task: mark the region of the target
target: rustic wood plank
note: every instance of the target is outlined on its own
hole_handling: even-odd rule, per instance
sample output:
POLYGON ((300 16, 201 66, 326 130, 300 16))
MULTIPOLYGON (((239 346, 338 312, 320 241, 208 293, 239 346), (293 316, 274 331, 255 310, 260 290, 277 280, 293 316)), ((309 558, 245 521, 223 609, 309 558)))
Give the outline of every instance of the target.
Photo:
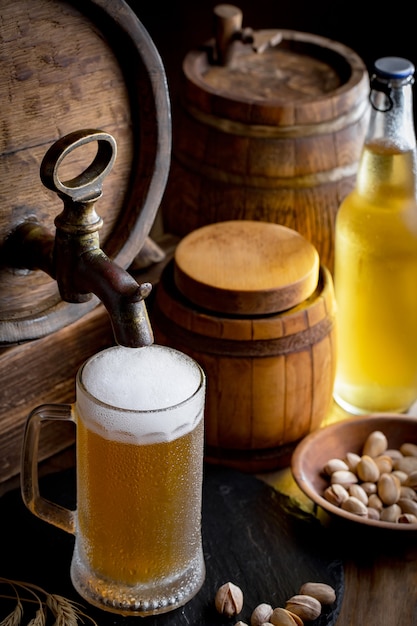
MULTIPOLYGON (((76 372, 84 360, 99 350, 114 344, 114 340, 109 317, 104 307, 100 305, 81 320, 57 332, 38 340, 0 350, 0 377, 1 383, 0 400, 0 483, 18 474, 20 470, 20 455, 24 426, 28 414, 35 406, 45 403, 66 403, 74 401, 76 372)), ((74 433, 67 427, 61 428, 46 429, 40 445, 40 459, 45 459, 72 444, 74 440, 74 433)))

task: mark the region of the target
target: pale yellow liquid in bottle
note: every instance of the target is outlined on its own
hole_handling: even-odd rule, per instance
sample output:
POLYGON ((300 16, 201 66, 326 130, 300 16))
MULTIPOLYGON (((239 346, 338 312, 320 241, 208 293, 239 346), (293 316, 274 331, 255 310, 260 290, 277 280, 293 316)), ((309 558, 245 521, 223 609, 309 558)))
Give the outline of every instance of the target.
POLYGON ((394 151, 387 145, 376 144, 365 148, 358 174, 357 187, 342 203, 337 216, 336 230, 334 282, 338 312, 338 364, 334 392, 335 400, 348 411, 355 413, 406 411, 417 398, 417 212, 414 189, 414 156, 412 151, 400 153, 394 151))

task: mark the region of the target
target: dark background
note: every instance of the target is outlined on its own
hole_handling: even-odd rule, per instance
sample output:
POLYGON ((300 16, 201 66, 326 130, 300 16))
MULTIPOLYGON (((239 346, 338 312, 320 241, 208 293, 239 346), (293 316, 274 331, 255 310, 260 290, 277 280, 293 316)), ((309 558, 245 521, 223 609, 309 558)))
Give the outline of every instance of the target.
MULTIPOLYGON (((417 65, 417 26, 409 4, 402 0, 387 3, 353 0, 349 3, 336 0, 288 0, 284 2, 276 0, 243 0, 234 4, 243 11, 243 27, 250 27, 256 30, 281 28, 306 32, 330 38, 352 48, 363 59, 370 72, 375 60, 382 56, 404 56, 417 65)), ((213 8, 220 3, 207 0, 127 0, 149 33, 159 52, 165 68, 172 99, 176 95, 183 57, 193 48, 198 47, 212 37, 213 8)))

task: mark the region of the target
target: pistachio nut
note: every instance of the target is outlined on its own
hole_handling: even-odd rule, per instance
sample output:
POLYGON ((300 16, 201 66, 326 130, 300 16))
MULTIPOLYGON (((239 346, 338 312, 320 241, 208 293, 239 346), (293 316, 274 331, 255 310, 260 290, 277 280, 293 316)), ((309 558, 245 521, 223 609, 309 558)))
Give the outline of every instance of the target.
POLYGON ((361 501, 366 507, 368 504, 368 495, 361 485, 357 484, 351 484, 353 485, 349 485, 348 489, 349 495, 354 497, 361 501))
POLYGON ((356 472, 356 466, 360 459, 360 455, 352 452, 348 452, 345 457, 345 461, 347 465, 349 470, 353 472, 356 472))
POLYGON ((344 486, 336 483, 336 484, 331 485, 325 489, 324 494, 325 499, 332 504, 338 507, 342 504, 342 502, 349 497, 349 493, 344 486))
POLYGON ((396 523, 398 519, 401 514, 401 509, 397 503, 384 507, 381 511, 380 514, 380 520, 385 522, 389 522, 396 523))
POLYGON ((263 623, 268 622, 272 614, 273 610, 272 605, 265 603, 261 603, 254 609, 251 615, 251 619, 250 620, 251 626, 261 626, 263 623))
POLYGON ((368 507, 374 508, 375 509, 380 512, 384 506, 382 501, 378 495, 376 494, 372 494, 369 496, 368 503, 368 507))
POLYGON ((397 459, 402 458, 403 456, 399 449, 387 449, 385 452, 386 455, 390 456, 393 460, 394 461, 397 459))
POLYGON ((361 481, 366 482, 376 482, 380 475, 380 471, 374 459, 369 455, 363 455, 357 465, 357 474, 361 481))
POLYGON ((376 509, 377 508, 369 507, 368 505, 367 509, 368 513, 368 518, 372 520, 380 520, 380 510, 376 509))
POLYGON ((336 471, 341 470, 343 470, 348 471, 349 469, 348 465, 341 459, 335 458, 328 460, 323 469, 326 474, 330 476, 336 471))
POLYGON ((291 597, 285 604, 285 609, 299 616, 304 621, 312 621, 319 617, 321 613, 321 603, 315 598, 311 596, 302 594, 298 594, 291 597))
POLYGON ((300 616, 286 609, 279 607, 274 609, 272 614, 270 618, 270 623, 274 626, 304 626, 303 621, 300 616))
POLYGON ((378 456, 374 459, 376 464, 377 464, 380 474, 385 473, 389 473, 392 471, 393 465, 393 460, 387 455, 383 454, 378 456))
POLYGON ((362 517, 367 517, 368 513, 367 510, 367 506, 357 498, 352 496, 348 496, 350 497, 341 504, 341 508, 346 511, 362 517))
POLYGON ((328 605, 333 603, 336 599, 336 593, 333 587, 325 583, 307 582, 300 587, 299 594, 302 595, 307 595, 311 596, 315 598, 323 605, 328 605))
POLYGON ((403 443, 399 448, 401 453, 405 456, 410 456, 417 457, 417 445, 413 443, 403 443))
POLYGON ((369 482, 365 482, 361 483, 361 486, 368 496, 368 497, 371 495, 376 493, 377 489, 376 483, 367 481, 369 482))
POLYGON ((402 513, 415 515, 417 518, 417 502, 408 498, 401 498, 401 496, 397 502, 397 504, 400 506, 402 513))
POLYGON ((372 457, 376 457, 382 454, 386 451, 388 447, 388 443, 387 438, 383 432, 378 430, 370 433, 366 439, 362 451, 362 455, 366 455, 372 457))
MULTIPOLYGON (((406 486, 410 487, 414 490, 417 490, 417 470, 414 470, 409 473, 406 480, 403 484, 406 486)), ((409 458, 415 458, 413 457, 406 457, 409 458)))
POLYGON ((228 617, 232 617, 240 613, 243 607, 243 592, 238 586, 231 582, 228 582, 224 584, 217 590, 215 598, 215 606, 218 613, 225 615, 228 617))
POLYGON ((403 513, 398 517, 397 522, 397 523, 408 524, 416 524, 417 522, 417 516, 414 515, 410 513, 403 513))
POLYGON ((400 498, 406 498, 413 501, 417 501, 417 494, 415 490, 412 487, 402 484, 400 490, 400 498))
POLYGON ((417 471, 417 457, 411 456, 401 456, 403 457, 394 460, 394 470, 399 470, 404 472, 410 474, 415 471, 417 471))
POLYGON ((383 473, 378 480, 377 487, 377 492, 383 504, 389 506, 397 502, 400 496, 400 490, 401 486, 399 481, 397 477, 391 474, 387 473, 383 473))
POLYGON ((406 481, 408 477, 408 475, 406 472, 398 470, 393 470, 392 473, 394 475, 399 479, 401 485, 405 484, 406 481))
POLYGON ((358 478, 355 473, 348 470, 338 470, 333 472, 330 479, 332 484, 340 484, 345 486, 351 484, 358 482, 358 478))

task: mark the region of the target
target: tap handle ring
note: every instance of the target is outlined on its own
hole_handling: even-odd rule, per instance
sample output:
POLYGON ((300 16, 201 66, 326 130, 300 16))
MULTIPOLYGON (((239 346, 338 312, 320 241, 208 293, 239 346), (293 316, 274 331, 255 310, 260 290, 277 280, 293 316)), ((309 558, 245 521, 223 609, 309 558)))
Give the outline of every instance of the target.
POLYGON ((117 152, 116 142, 112 135, 100 130, 85 129, 72 132, 61 138, 52 145, 46 153, 42 161, 40 169, 40 176, 44 185, 61 196, 68 197, 75 202, 87 202, 98 199, 102 194, 102 182, 113 166, 117 152), (70 180, 62 181, 58 174, 59 168, 65 158, 74 150, 94 141, 98 143, 97 152, 94 158, 84 171, 70 180))

